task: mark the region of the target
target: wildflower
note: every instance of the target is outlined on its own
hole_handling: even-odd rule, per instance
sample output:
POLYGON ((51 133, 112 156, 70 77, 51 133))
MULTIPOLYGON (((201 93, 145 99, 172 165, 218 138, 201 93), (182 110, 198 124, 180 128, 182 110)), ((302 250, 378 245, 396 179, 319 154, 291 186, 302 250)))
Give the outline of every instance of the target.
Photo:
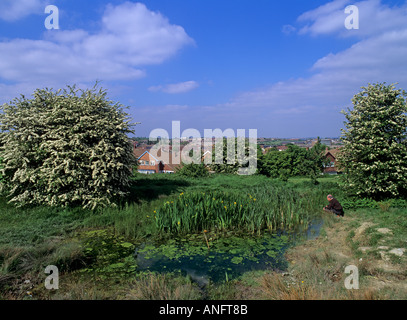
POLYGON ((149 215, 147 215, 147 218, 149 218, 149 215))
POLYGON ((180 225, 180 221, 178 221, 178 225, 180 225))
POLYGON ((235 205, 238 203, 234 202, 234 206, 235 205))
POLYGON ((256 201, 256 198, 252 199, 255 201, 256 201))
POLYGON ((205 233, 207 233, 207 230, 202 231, 205 233))
POLYGON ((156 210, 154 210, 154 213, 156 213, 156 210))

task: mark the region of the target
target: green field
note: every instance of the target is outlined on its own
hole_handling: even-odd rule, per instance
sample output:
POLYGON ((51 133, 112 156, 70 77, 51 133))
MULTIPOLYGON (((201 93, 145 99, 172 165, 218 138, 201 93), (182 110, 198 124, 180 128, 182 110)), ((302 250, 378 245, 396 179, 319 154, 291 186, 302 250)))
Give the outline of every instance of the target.
MULTIPOLYGON (((354 201, 345 198, 337 182, 337 176, 321 177, 316 185, 307 178, 292 178, 285 182, 260 176, 214 175, 208 178, 191 179, 172 175, 139 175, 134 179, 130 195, 123 204, 116 208, 107 208, 94 212, 76 208, 15 208, 2 199, 0 206, 0 298, 7 299, 140 299, 160 298, 187 299, 222 298, 222 288, 233 283, 226 271, 223 283, 207 286, 204 294, 192 277, 164 271, 151 273, 140 269, 132 255, 136 247, 144 243, 161 243, 167 255, 182 255, 174 246, 175 239, 199 241, 199 247, 188 246, 185 250, 192 252, 206 248, 214 250, 223 247, 229 238, 253 244, 250 248, 257 256, 266 252, 270 256, 276 255, 266 244, 256 245, 257 241, 282 230, 291 231, 306 227, 313 219, 322 215, 322 208, 326 203, 326 195, 330 193, 351 207, 354 201), (45 269, 50 264, 59 268, 61 289, 50 291, 44 289, 45 269), (128 297, 124 292, 133 292, 128 297), (261 253, 258 246, 265 248, 261 253)), ((370 210, 383 213, 376 217, 386 225, 397 224, 397 245, 401 246, 402 239, 406 239, 406 222, 405 208, 398 209, 396 217, 389 214, 393 209, 385 204, 370 210)), ((247 252, 238 257, 240 247, 228 243, 233 264, 237 265, 246 257, 250 258, 247 252)), ((361 212, 366 220, 366 208, 359 208, 350 212, 361 212)))

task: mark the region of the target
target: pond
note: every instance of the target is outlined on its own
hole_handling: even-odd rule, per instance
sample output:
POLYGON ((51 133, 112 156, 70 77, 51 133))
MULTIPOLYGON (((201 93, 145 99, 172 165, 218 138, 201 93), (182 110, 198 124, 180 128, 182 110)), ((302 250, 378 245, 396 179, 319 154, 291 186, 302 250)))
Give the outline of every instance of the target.
POLYGON ((214 283, 231 280, 249 271, 272 269, 282 270, 286 269, 288 263, 284 257, 285 250, 300 240, 316 238, 323 223, 321 219, 316 219, 310 223, 306 229, 293 232, 285 232, 265 233, 260 236, 243 234, 223 233, 203 233, 174 238, 163 243, 146 242, 136 248, 135 255, 138 271, 147 270, 161 272, 178 272, 189 277, 201 286, 207 285, 210 281, 214 283))

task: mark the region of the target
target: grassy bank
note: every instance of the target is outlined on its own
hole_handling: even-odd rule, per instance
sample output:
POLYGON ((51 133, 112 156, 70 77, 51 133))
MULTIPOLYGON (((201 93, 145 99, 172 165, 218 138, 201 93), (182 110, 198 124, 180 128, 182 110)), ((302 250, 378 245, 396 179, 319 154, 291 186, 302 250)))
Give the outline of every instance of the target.
MULTIPOLYGON (((341 200, 343 196, 336 182, 337 177, 322 178, 316 186, 307 179, 290 179, 287 183, 258 176, 247 177, 223 175, 216 175, 209 178, 195 179, 182 178, 175 175, 137 176, 127 202, 117 208, 100 210, 96 213, 80 209, 32 208, 17 209, 7 204, 4 198, 0 203, 0 299, 151 299, 198 299, 207 298, 211 299, 238 298, 242 295, 241 289, 246 288, 247 298, 279 298, 265 293, 279 276, 274 274, 266 277, 266 273, 246 274, 239 279, 215 285, 209 285, 204 292, 192 279, 176 274, 162 274, 139 272, 131 256, 135 245, 149 239, 167 239, 179 231, 189 233, 207 231, 217 232, 221 228, 231 231, 236 229, 250 233, 272 228, 293 226, 306 220, 311 213, 320 212, 320 208, 326 204, 326 194, 331 193, 341 200), (62 286, 55 292, 46 291, 43 285, 46 275, 43 271, 47 265, 55 265, 59 267, 62 286), (173 217, 165 210, 171 202, 176 209, 173 217), (162 213, 169 221, 155 219, 156 212, 162 213), (185 204, 191 207, 197 204, 202 207, 198 210, 190 211, 185 204), (265 207, 273 209, 266 211, 277 213, 269 216, 265 215, 265 207), (256 210, 239 210, 246 204, 256 210), (214 197, 226 191, 227 195, 222 198, 214 197), (197 223, 190 222, 195 214, 197 223), (258 290, 263 291, 261 295, 256 294, 258 290), (212 211, 213 217, 207 216, 212 211)), ((405 247, 405 210, 385 206, 373 212, 364 208, 349 212, 343 221, 328 221, 326 232, 330 232, 329 226, 343 225, 347 232, 344 242, 349 246, 353 256, 361 259, 360 245, 380 243, 381 236, 373 232, 368 238, 353 238, 352 233, 360 224, 371 219, 379 219, 375 224, 383 226, 393 225, 392 247, 405 247)), ((368 254, 377 258, 382 253, 373 248, 368 254)), ((318 249, 329 248, 322 240, 318 245, 318 249)), ((309 269, 315 272, 315 265, 310 264, 309 269)), ((315 258, 321 267, 321 258, 315 258)))
POLYGON ((389 208, 384 211, 380 209, 365 209, 349 210, 344 218, 338 218, 328 214, 323 217, 325 221, 323 231, 317 239, 305 241, 300 245, 290 248, 286 254, 289 264, 288 270, 282 272, 265 271, 247 274, 239 279, 213 289, 212 294, 214 298, 233 299, 309 300, 407 300, 407 261, 406 254, 398 255, 399 249, 407 248, 407 210, 398 208, 389 208), (345 268, 350 265, 358 267, 359 281, 359 289, 346 289, 345 280, 350 274, 345 272, 345 268))

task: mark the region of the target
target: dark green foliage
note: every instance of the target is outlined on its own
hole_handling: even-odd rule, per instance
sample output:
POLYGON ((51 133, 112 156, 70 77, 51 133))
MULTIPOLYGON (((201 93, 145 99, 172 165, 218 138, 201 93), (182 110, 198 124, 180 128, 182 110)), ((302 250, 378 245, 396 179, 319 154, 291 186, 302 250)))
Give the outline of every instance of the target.
POLYGON ((279 178, 286 182, 289 177, 296 176, 309 176, 314 183, 316 180, 316 176, 322 171, 323 165, 322 151, 326 148, 320 144, 316 144, 313 148, 307 149, 299 147, 295 145, 288 145, 288 149, 285 151, 279 151, 274 148, 264 155, 261 156, 258 162, 258 172, 272 178, 279 178))
POLYGON ((177 172, 180 176, 194 178, 206 177, 209 176, 209 172, 207 168, 204 164, 198 164, 190 163, 192 164, 187 164, 185 165, 179 170, 177 172))

